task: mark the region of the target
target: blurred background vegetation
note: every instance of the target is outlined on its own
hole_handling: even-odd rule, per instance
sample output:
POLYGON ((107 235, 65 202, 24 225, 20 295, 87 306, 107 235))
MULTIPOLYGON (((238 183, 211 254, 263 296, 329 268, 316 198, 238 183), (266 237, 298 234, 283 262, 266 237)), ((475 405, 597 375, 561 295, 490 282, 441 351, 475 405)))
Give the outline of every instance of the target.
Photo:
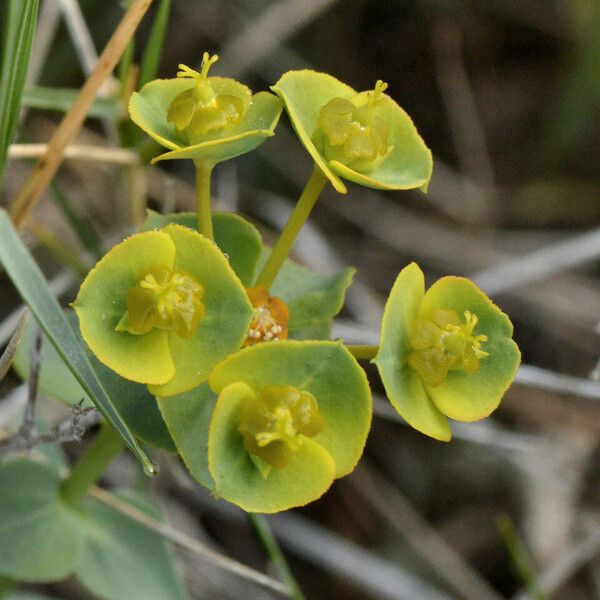
MULTIPOLYGON (((482 423, 458 426, 450 445, 429 440, 398 421, 381 398, 375 397, 376 417, 361 467, 313 505, 272 519, 272 525, 308 598, 461 598, 478 600, 519 597, 525 587, 534 597, 570 600, 600 598, 600 368, 600 280, 600 2, 596 0, 303 0, 172 0, 159 76, 174 77, 179 62, 196 68, 205 49, 221 56, 212 73, 236 77, 256 91, 269 88, 287 69, 309 68, 329 72, 358 90, 370 89, 379 77, 390 84, 388 92, 410 115, 434 155, 434 175, 427 196, 417 192, 381 193, 353 186, 345 198, 328 189, 295 248, 296 259, 322 272, 353 264, 359 271, 334 334, 351 343, 377 343, 382 302, 401 267, 415 259, 431 280, 448 273, 471 276, 512 317, 525 366, 494 417, 482 423)), ((193 208, 192 172, 185 160, 150 168, 68 159, 28 227, 27 239, 50 280, 74 268, 74 277, 59 290, 67 302, 100 243, 106 247, 134 225, 144 205, 162 211, 193 208), (78 259, 65 262, 65 244, 78 259), (91 231, 76 235, 72 223, 91 231)), ((124 12, 121 1, 42 1, 18 142, 46 142, 62 116, 49 88, 79 88, 95 57, 90 48, 102 49, 124 12), (73 4, 80 6, 83 24, 72 14, 73 4)), ((281 227, 310 170, 310 161, 284 116, 275 137, 254 152, 216 167, 216 208, 240 211, 264 227, 266 238, 281 227)), ((264 570, 267 562, 240 513, 189 483, 182 470, 164 458, 167 465, 151 489, 173 523, 243 562, 264 570)), ((125 119, 122 97, 114 80, 96 109, 102 118, 88 119, 76 143, 112 147, 136 144, 143 138, 125 119)), ((261 598, 269 595, 205 565, 197 555, 178 553, 193 598, 261 598)), ((1 193, 2 206, 8 206, 32 165, 13 149, 1 193)), ((0 275, 0 344, 5 344, 19 300, 7 279, 0 275)), ((138 31, 132 61, 139 65, 158 5, 154 4, 138 31)), ((108 472, 108 482, 135 481, 134 462, 123 458, 108 472)), ((45 589, 61 598, 89 598, 70 580, 45 589)), ((0 398, 19 383, 15 374, 1 384, 0 398)), ((47 419, 57 421, 60 410, 48 402, 47 419)), ((368 369, 375 388, 383 392, 374 369, 368 369)), ((135 70, 122 80, 133 90, 135 70)))

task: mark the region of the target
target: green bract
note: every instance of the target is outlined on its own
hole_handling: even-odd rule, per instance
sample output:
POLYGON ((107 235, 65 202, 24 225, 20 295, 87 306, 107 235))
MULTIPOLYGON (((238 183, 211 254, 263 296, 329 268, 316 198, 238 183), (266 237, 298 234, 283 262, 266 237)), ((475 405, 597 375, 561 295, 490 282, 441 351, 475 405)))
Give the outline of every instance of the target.
POLYGON ((178 78, 152 81, 130 97, 129 110, 132 120, 154 139, 171 151, 157 157, 152 161, 187 158, 214 164, 250 151, 272 135, 282 109, 279 99, 270 93, 262 92, 253 95, 247 87, 233 79, 207 76, 208 68, 217 60, 216 56, 211 58, 205 52, 202 69, 199 73, 181 64, 178 78))
POLYGON ((198 385, 205 380, 215 363, 240 347, 247 333, 252 311, 243 287, 224 256, 212 242, 188 228, 171 223, 162 230, 136 234, 114 247, 87 276, 73 305, 79 318, 82 336, 99 360, 126 379, 148 384, 151 392, 163 396, 181 393, 198 385))
POLYGON ((334 480, 351 472, 361 456, 371 421, 371 398, 366 376, 350 353, 338 342, 280 341, 258 344, 235 353, 216 366, 209 378, 210 389, 205 385, 177 397, 159 398, 159 407, 180 453, 193 476, 216 494, 251 512, 271 513, 306 504, 320 497, 334 480), (255 453, 257 444, 264 450, 255 453))
POLYGON ((391 190, 419 188, 426 192, 432 169, 432 154, 419 135, 411 119, 390 97, 383 93, 388 86, 379 80, 374 90, 359 93, 330 75, 309 70, 286 72, 271 89, 283 100, 293 126, 302 143, 339 193, 346 193, 346 188, 340 177, 368 187, 391 190))
POLYGON ((480 290, 469 280, 458 277, 443 277, 425 292, 423 273, 416 264, 412 263, 401 271, 392 289, 384 311, 379 352, 373 361, 377 365, 390 401, 403 418, 416 429, 439 440, 450 440, 451 432, 447 418, 463 421, 474 421, 488 416, 498 405, 502 396, 514 379, 520 360, 520 352, 512 337, 513 327, 508 317, 480 290))

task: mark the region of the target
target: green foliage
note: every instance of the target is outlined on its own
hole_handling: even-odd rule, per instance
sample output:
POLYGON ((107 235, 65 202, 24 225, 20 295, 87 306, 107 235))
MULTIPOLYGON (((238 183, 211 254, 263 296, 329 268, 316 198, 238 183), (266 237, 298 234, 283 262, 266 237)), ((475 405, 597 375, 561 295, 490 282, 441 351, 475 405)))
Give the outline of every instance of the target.
MULTIPOLYGON (((343 307, 346 290, 351 284, 356 269, 350 267, 331 275, 316 273, 286 258, 271 288, 271 294, 282 298, 288 306, 290 313, 289 327, 290 337, 297 339, 324 339, 329 338, 333 319, 343 307)), ((270 250, 264 249, 261 262, 266 261, 270 250)))
MULTIPOLYGON (((76 578, 97 597, 106 600, 182 600, 187 597, 176 571, 172 552, 162 539, 149 529, 93 498, 88 498, 85 503, 83 524, 85 537, 82 553, 75 572, 76 578)), ((142 511, 156 521, 161 521, 160 513, 143 497, 130 491, 115 492, 115 496, 135 508, 142 511)))
POLYGON ((21 97, 27 74, 27 69, 35 32, 39 0, 6 0, 3 7, 3 31, 2 60, 0 66, 0 180, 2 179, 8 148, 13 138, 17 123, 21 101, 21 97))
POLYGON ((65 504, 59 495, 60 477, 53 468, 45 464, 15 458, 0 465, 0 487, 2 494, 0 501, 0 533, 2 540, 0 547, 0 573, 19 580, 30 581, 54 581, 63 579, 72 573, 79 559, 84 541, 84 536, 78 514, 65 504))
POLYGON ((419 188, 426 192, 432 169, 431 153, 419 135, 409 116, 388 96, 383 93, 374 110, 375 116, 385 123, 389 129, 387 140, 388 151, 383 160, 372 161, 368 166, 362 161, 343 163, 341 155, 332 153, 325 144, 323 131, 319 124, 320 113, 327 103, 335 99, 345 100, 358 108, 364 105, 372 92, 358 93, 350 87, 327 74, 307 70, 286 72, 271 89, 282 99, 296 133, 313 159, 329 179, 336 190, 341 193, 346 193, 346 187, 340 178, 344 178, 365 186, 379 189, 396 190, 419 188))
POLYGON ((120 434, 125 442, 149 472, 154 472, 154 467, 123 420, 92 368, 78 339, 69 325, 63 311, 49 289, 42 274, 11 224, 10 218, 4 210, 0 210, 0 260, 15 286, 55 348, 98 409, 120 434))
POLYGON ((447 417, 463 421, 474 421, 489 415, 498 405, 502 396, 514 379, 520 360, 519 350, 512 338, 513 327, 507 316, 480 290, 469 280, 458 277, 443 277, 425 292, 423 272, 413 263, 401 271, 393 287, 384 311, 379 352, 373 361, 377 365, 390 401, 403 418, 416 429, 434 438, 447 441, 451 436, 447 417), (411 363, 411 355, 415 348, 415 325, 430 319, 433 312, 441 309, 461 315, 467 311, 477 316, 477 334, 483 334, 487 337, 482 346, 487 355, 480 360, 475 370, 470 372, 451 356, 452 347, 448 344, 457 340, 450 334, 451 327, 443 333, 439 350, 431 360, 445 359, 454 360, 458 368, 452 365, 438 385, 424 379, 422 375, 411 363))
MULTIPOLYGON (((60 477, 52 466, 31 460, 13 459, 0 465, 0 483, 3 493, 0 499, 0 532, 3 542, 0 546, 0 573, 15 579, 26 581, 57 581, 74 574, 98 597, 107 600, 119 600, 126 598, 180 600, 186 597, 176 572, 172 554, 163 540, 150 530, 94 499, 88 499, 76 508, 69 505, 60 495, 60 477)), ((146 500, 129 491, 116 496, 154 519, 161 520, 157 510, 146 500)))

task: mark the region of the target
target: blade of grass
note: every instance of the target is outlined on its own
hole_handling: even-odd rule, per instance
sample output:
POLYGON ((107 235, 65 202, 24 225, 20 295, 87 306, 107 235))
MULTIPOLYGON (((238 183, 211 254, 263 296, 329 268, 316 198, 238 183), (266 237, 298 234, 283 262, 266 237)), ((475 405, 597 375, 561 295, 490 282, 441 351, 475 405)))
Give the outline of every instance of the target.
POLYGON ((275 537, 273 535, 265 516, 255 513, 247 513, 248 520, 261 544, 280 574, 285 580, 289 588, 291 596, 294 600, 306 600, 302 592, 275 537))
MULTIPOLYGON (((23 106, 43 110, 49 110, 63 112, 68 112, 73 104, 80 91, 76 89, 64 88, 55 88, 40 86, 27 86, 23 92, 21 100, 23 106)), ((88 110, 88 116, 106 119, 118 119, 123 117, 125 113, 117 97, 110 97, 108 98, 96 98, 88 110)))
POLYGON ((143 57, 141 61, 138 87, 140 88, 147 83, 155 78, 159 67, 162 55, 165 35, 169 17, 171 4, 171 0, 160 0, 160 1, 144 51, 143 57))
POLYGON ((124 441, 141 462, 146 472, 152 474, 156 473, 156 468, 142 449, 112 403, 87 359, 84 351, 71 328, 60 305, 50 291, 44 277, 14 228, 8 215, 5 210, 0 209, 0 259, 13 283, 48 337, 73 374, 93 401, 98 409, 112 426, 119 432, 124 441))
POLYGON ((18 118, 21 97, 26 78, 28 65, 35 31, 39 0, 7 0, 4 9, 5 26, 3 33, 4 41, 2 49, 2 61, 0 65, 0 180, 3 173, 9 145, 13 138, 18 118))
POLYGON ((24 311, 21 316, 4 352, 0 356, 0 381, 3 380, 11 365, 21 339, 27 318, 27 311, 24 311))
POLYGON ((532 599, 537 600, 547 600, 547 596, 543 592, 539 584, 537 574, 534 566, 524 546, 519 537, 512 521, 508 515, 500 515, 497 520, 497 527, 510 559, 512 565, 517 574, 528 591, 532 599))

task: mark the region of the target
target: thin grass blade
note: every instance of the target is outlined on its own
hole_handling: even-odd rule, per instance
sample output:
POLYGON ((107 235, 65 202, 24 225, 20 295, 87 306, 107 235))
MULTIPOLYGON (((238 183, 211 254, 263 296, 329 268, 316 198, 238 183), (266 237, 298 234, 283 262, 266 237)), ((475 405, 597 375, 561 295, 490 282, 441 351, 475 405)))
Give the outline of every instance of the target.
POLYGON ((159 4, 141 62, 138 86, 140 88, 147 83, 155 78, 159 67, 162 55, 166 30, 169 18, 171 4, 171 0, 160 0, 159 4))
POLYGON ((26 78, 28 65, 36 26, 39 0, 7 0, 5 7, 5 24, 3 33, 4 41, 2 49, 2 60, 0 66, 0 180, 4 170, 8 148, 13 138, 18 119, 21 97, 26 78))
POLYGON ((0 260, 13 283, 48 337, 69 368, 102 414, 119 433, 124 441, 141 462, 146 472, 152 474, 156 472, 156 468, 142 449, 114 406, 98 379, 86 357, 84 351, 71 328, 60 305, 50 291, 44 277, 14 228, 6 211, 0 209, 0 260))

